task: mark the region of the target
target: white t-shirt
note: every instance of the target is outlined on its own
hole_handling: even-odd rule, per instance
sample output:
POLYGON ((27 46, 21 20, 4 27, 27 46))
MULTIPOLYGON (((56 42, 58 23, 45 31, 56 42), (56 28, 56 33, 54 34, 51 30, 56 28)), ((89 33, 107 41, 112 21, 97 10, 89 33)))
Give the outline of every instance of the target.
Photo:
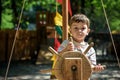
MULTIPOLYGON (((81 51, 82 53, 86 50, 89 45, 87 42, 77 43, 79 42, 73 41, 74 47, 74 51, 81 51)), ((86 55, 90 61, 92 65, 96 65, 96 55, 95 51, 93 47, 91 47, 87 53, 86 54, 86 55)), ((60 52, 66 47, 69 42, 69 40, 64 40, 58 49, 58 52, 60 52)))

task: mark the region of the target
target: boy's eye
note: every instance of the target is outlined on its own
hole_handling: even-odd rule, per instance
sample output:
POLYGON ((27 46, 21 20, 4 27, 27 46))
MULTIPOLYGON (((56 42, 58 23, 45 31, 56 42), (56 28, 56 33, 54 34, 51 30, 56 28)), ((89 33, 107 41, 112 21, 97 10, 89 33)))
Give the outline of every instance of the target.
POLYGON ((82 30, 86 29, 84 28, 84 27, 80 29, 82 30))
POLYGON ((82 30, 82 31, 86 29, 85 27, 80 28, 76 27, 74 27, 74 30, 82 30))
POLYGON ((80 28, 76 27, 73 29, 77 30, 80 28))
POLYGON ((74 27, 75 32, 76 31, 80 29, 78 27, 74 27))

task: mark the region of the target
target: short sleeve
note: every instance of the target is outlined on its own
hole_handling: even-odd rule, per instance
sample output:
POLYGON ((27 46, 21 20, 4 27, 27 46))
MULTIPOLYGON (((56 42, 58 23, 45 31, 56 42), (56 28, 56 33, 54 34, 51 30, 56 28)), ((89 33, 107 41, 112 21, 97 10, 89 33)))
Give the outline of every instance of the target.
POLYGON ((93 47, 88 51, 89 52, 85 55, 90 59, 92 65, 96 65, 96 53, 93 47))
POLYGON ((69 42, 68 40, 64 40, 61 44, 59 48, 58 47, 58 52, 60 52, 66 47, 69 42))

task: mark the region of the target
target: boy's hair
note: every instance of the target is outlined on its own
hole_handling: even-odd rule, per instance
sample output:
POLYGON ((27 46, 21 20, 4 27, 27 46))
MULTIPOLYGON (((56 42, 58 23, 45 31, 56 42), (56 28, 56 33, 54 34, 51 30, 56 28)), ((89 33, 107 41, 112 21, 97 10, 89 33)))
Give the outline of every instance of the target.
POLYGON ((88 17, 83 14, 75 14, 75 15, 71 17, 70 21, 70 25, 71 27, 72 23, 77 22, 77 23, 81 22, 86 23, 89 28, 90 24, 90 20, 87 18, 88 17))

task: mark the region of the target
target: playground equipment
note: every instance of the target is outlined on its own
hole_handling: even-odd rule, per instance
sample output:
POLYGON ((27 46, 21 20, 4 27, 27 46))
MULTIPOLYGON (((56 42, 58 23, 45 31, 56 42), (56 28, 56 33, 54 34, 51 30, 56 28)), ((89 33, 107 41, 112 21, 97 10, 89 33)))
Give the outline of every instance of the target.
POLYGON ((58 57, 57 58, 55 62, 54 68, 52 70, 55 74, 56 78, 59 80, 88 80, 91 75, 92 71, 92 69, 95 69, 93 68, 92 68, 91 64, 89 60, 85 55, 88 51, 93 45, 93 43, 91 43, 89 47, 88 45, 88 47, 84 52, 84 53, 79 52, 81 51, 69 51, 59 54, 51 47, 49 47, 49 50, 54 54, 58 57))

